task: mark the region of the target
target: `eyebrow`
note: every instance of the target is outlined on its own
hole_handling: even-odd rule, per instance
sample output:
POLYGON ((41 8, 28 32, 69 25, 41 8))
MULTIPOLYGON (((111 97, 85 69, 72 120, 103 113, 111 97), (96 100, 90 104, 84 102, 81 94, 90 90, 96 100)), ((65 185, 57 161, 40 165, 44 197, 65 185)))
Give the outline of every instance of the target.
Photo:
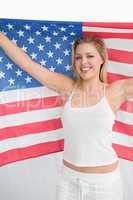
MULTIPOLYGON (((87 52, 84 54, 93 54, 93 52, 87 52)), ((83 54, 78 53, 75 53, 75 55, 81 55, 83 54)))

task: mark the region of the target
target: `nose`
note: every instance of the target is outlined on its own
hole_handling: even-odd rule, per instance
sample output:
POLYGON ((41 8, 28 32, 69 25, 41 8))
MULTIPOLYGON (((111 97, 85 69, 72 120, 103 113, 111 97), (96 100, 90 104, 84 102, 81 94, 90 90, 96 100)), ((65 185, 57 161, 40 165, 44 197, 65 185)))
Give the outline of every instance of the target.
POLYGON ((82 58, 81 62, 82 64, 83 65, 87 64, 87 60, 88 61, 86 57, 85 56, 83 57, 82 58))

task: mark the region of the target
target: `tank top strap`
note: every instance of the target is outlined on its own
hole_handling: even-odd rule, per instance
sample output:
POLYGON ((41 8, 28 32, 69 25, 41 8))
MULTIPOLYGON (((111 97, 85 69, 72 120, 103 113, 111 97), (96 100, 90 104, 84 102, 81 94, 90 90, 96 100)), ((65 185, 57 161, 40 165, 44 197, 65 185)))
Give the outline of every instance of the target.
POLYGON ((103 87, 103 91, 105 97, 106 95, 106 84, 104 82, 103 87))

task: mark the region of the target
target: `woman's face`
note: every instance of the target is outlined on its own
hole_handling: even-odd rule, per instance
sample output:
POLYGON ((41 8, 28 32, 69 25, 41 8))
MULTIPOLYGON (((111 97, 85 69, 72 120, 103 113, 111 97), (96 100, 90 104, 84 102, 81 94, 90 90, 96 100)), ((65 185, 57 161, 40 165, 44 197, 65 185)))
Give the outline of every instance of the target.
POLYGON ((75 67, 76 71, 83 80, 88 80, 93 78, 97 76, 99 80, 99 72, 101 64, 103 64, 103 60, 95 47, 93 43, 81 43, 83 44, 79 44, 76 49, 74 59, 75 63, 75 67))

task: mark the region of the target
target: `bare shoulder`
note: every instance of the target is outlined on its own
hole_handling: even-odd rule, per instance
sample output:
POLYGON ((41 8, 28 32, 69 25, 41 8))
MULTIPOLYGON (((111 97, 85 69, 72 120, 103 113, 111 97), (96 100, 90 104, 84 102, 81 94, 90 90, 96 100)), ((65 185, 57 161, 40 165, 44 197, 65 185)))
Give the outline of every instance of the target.
POLYGON ((108 99, 113 110, 116 112, 124 102, 126 99, 125 100, 124 89, 124 85, 125 81, 123 80, 120 80, 116 81, 110 84, 106 84, 106 93, 108 97, 108 99))
POLYGON ((64 91, 60 92, 60 94, 62 101, 62 102, 64 106, 67 101, 72 92, 72 91, 76 84, 76 81, 73 80, 72 79, 66 87, 64 91))

